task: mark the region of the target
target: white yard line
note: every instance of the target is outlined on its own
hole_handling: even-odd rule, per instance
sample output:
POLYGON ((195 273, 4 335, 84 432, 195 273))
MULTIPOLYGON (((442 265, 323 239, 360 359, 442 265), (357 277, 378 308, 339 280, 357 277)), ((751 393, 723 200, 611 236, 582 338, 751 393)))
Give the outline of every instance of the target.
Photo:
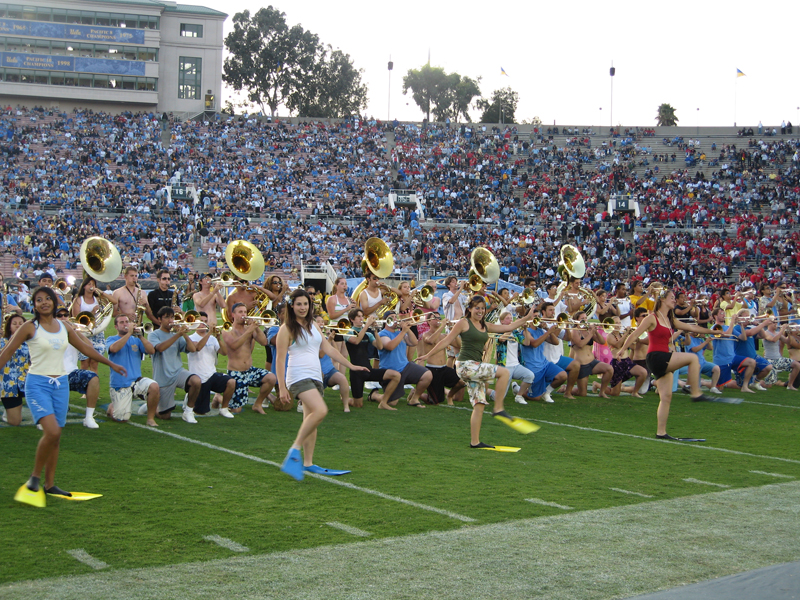
POLYGON ((241 545, 237 543, 232 540, 216 535, 206 535, 203 539, 214 543, 220 546, 235 552, 249 552, 249 548, 241 545))
POLYGON ((795 477, 783 474, 767 472, 763 471, 755 470, 751 470, 750 473, 758 474, 763 475, 779 478, 794 479, 795 477))
POLYGON ((684 478, 683 481, 698 484, 712 486, 726 489, 732 487, 729 485, 723 484, 695 479, 696 478, 684 478))
POLYGON ((653 496, 637 492, 618 488, 610 487, 609 489, 620 493, 642 497, 647 498, 653 498, 653 496))
POLYGON ((89 555, 84 549, 74 549, 65 551, 77 560, 87 565, 96 570, 102 570, 110 566, 106 563, 89 555))
POLYGON ((557 503, 551 502, 536 498, 527 498, 526 501, 531 503, 557 508, 564 510, 573 510, 573 507, 562 505, 557 503))
POLYGON ((327 522, 326 525, 340 530, 355 536, 364 537, 369 537, 371 533, 361 529, 354 527, 338 522, 327 522))
POLYGON ((787 408, 796 409, 800 408, 800 405, 787 405, 771 403, 744 400, 742 403, 752 404, 757 405, 769 406, 787 408))
MULTIPOLYGON (((682 447, 723 452, 743 456, 747 456, 755 458, 780 461, 795 464, 800 464, 800 460, 756 454, 700 444, 689 444, 677 441, 661 440, 655 438, 655 435, 651 437, 634 434, 606 430, 550 421, 539 419, 529 419, 533 422, 576 429, 584 431, 601 433, 651 441, 678 445, 682 447)), ((453 408, 461 410, 471 411, 472 409, 467 407, 453 406, 445 406, 445 408, 453 408)))
MULTIPOLYGON (((352 484, 332 477, 305 472, 305 477, 313 477, 325 482, 357 491, 374 495, 383 499, 405 504, 413 507, 443 515, 467 523, 475 522, 476 520, 470 517, 428 505, 409 500, 352 484)), ((281 467, 278 463, 205 442, 197 440, 137 423, 129 422, 132 426, 152 432, 168 436, 182 441, 199 445, 207 448, 275 467, 281 467)))

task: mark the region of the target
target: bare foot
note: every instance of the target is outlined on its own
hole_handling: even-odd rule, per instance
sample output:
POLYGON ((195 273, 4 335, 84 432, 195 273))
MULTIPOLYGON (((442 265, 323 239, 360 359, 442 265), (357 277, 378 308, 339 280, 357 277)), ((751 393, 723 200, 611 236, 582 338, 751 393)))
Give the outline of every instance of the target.
POLYGON ((253 411, 263 415, 265 412, 262 406, 260 405, 253 405, 252 409, 253 411))
POLYGON ((153 420, 149 420, 148 418, 146 425, 152 427, 158 427, 158 424, 153 420))
POLYGON ((107 409, 106 412, 107 416, 112 419, 114 418, 113 413, 113 405, 111 404, 109 404, 107 409))
POLYGON ((633 393, 632 396, 633 397, 642 399, 644 397, 637 393, 633 393))
POLYGON ((565 398, 570 399, 576 399, 574 398, 576 397, 571 394, 566 394, 565 392, 564 396, 565 398))
POLYGON ((270 403, 274 403, 278 400, 276 396, 272 393, 269 393, 267 397, 267 399, 270 403))
POLYGON ((378 406, 379 409, 381 409, 393 411, 397 411, 397 409, 384 402, 380 402, 378 406))
POLYGON ((756 393, 755 391, 745 387, 742 387, 741 390, 742 393, 750 393, 754 394, 756 393))
POLYGON ((363 397, 362 399, 355 400, 357 399, 351 399, 351 406, 355 407, 356 408, 362 408, 363 406, 363 397))
POLYGON ((599 397, 607 399, 609 398, 609 396, 602 392, 599 392, 598 395, 599 397))
POLYGON ((238 414, 241 413, 242 409, 241 407, 236 407, 238 408, 229 408, 230 412, 234 414, 238 414))
POLYGON ((788 385, 787 384, 786 389, 793 391, 797 391, 799 389, 788 385))
POLYGON ((222 399, 223 399, 221 395, 217 393, 214 396, 211 403, 211 408, 216 409, 220 408, 221 407, 222 399))

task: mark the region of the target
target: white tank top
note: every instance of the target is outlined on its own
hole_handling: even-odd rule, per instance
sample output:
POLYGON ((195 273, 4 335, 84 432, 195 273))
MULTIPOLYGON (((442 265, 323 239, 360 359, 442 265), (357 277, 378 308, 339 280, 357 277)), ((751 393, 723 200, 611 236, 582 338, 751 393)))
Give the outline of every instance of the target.
POLYGON ((322 382, 323 378, 320 365, 319 354, 322 338, 317 328, 313 326, 310 337, 306 331, 288 347, 288 361, 286 379, 287 387, 304 379, 311 379, 322 382))
POLYGON ((335 297, 335 309, 336 311, 340 311, 346 309, 350 304, 349 300, 344 304, 340 303, 338 295, 336 296, 335 297))
POLYGON ((98 305, 98 301, 95 299, 93 303, 86 303, 83 296, 80 296, 80 304, 81 312, 92 312, 98 305))
POLYGON ((59 333, 50 333, 40 326, 38 322, 35 322, 35 335, 27 341, 31 362, 29 373, 37 375, 50 376, 61 376, 67 373, 64 367, 64 353, 68 346, 68 336, 66 328, 62 323, 57 321, 59 328, 59 333))
POLYGON ((367 298, 368 308, 374 306, 379 303, 383 300, 382 292, 379 288, 377 297, 373 298, 369 293, 369 292, 365 290, 367 298))

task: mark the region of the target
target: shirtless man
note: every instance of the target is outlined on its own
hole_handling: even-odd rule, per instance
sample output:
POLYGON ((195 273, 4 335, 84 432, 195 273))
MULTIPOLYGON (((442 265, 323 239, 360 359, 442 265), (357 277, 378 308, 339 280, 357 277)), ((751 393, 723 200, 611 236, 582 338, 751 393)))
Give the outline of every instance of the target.
POLYGON ((608 386, 612 378, 614 370, 611 365, 600 361, 594 358, 592 343, 595 342, 605 345, 605 340, 600 336, 596 325, 586 323, 587 318, 586 312, 579 311, 576 315, 576 320, 583 322, 585 328, 572 330, 571 335, 573 345, 571 356, 581 365, 576 388, 574 394, 580 396, 587 396, 588 377, 592 374, 602 374, 601 386, 598 395, 604 398, 608 398, 608 386))
MULTIPOLYGON (((631 378, 635 378, 635 383, 632 389, 632 395, 638 398, 642 398, 638 390, 643 387, 647 379, 648 373, 647 369, 634 363, 630 355, 619 359, 613 358, 611 364, 613 371, 613 376, 610 383, 610 394, 613 396, 618 396, 622 390, 622 383, 631 378)), ((606 341, 607 345, 613 349, 621 348, 625 341, 628 335, 632 334, 632 329, 621 330, 618 328, 608 334, 606 341)), ((593 392, 600 384, 597 382, 593 382, 593 392)), ((619 319, 617 316, 614 321, 619 325, 619 319)))
POLYGON ((571 316, 581 309, 582 306, 587 302, 587 298, 580 290, 581 279, 570 277, 568 285, 566 287, 564 299, 567 307, 567 313, 571 316))
MULTIPOLYGON (((785 347, 787 350, 789 357, 795 362, 800 362, 800 333, 795 329, 787 328, 785 332, 786 342, 785 347)), ((800 377, 793 368, 792 372, 790 374, 786 387, 788 390, 797 391, 798 387, 800 384, 800 377)))
POLYGON ((246 324, 247 308, 244 303, 237 303, 231 307, 232 328, 222 334, 224 342, 228 349, 228 369, 226 374, 233 377, 237 383, 236 389, 229 405, 231 413, 239 413, 248 401, 248 387, 259 387, 259 394, 253 406, 253 410, 261 414, 265 414, 262 405, 271 390, 277 382, 276 376, 264 369, 253 367, 252 354, 256 342, 264 346, 268 344, 267 337, 256 320, 246 324))
POLYGON ((253 309, 256 305, 259 292, 269 296, 266 289, 251 282, 244 281, 237 278, 236 280, 239 284, 234 291, 229 294, 226 300, 226 307, 229 318, 231 318, 233 306, 239 303, 244 304, 247 312, 253 309))
POLYGON ((117 289, 112 293, 112 297, 116 300, 115 304, 114 317, 123 314, 128 316, 131 321, 134 321, 136 316, 136 309, 138 305, 147 306, 147 298, 143 291, 138 285, 138 270, 134 267, 130 266, 125 269, 124 274, 125 285, 117 289))
POLYGON ((543 324, 543 328, 548 329, 556 328, 554 334, 558 338, 557 343, 549 343, 543 345, 543 353, 545 358, 550 362, 554 364, 567 373, 567 381, 564 390, 564 396, 569 399, 574 399, 572 391, 577 381, 580 369, 580 364, 573 359, 564 355, 563 339, 570 333, 567 330, 558 328, 555 322, 557 308, 552 302, 548 301, 541 305, 541 312, 542 318, 547 320, 543 324))
POLYGON ((199 291, 195 292, 192 297, 195 305, 195 310, 199 312, 205 312, 208 316, 208 324, 215 327, 217 323, 217 308, 222 309, 227 307, 220 293, 222 285, 218 283, 211 285, 211 275, 205 274, 200 278, 200 287, 199 291))
MULTIPOLYGON (((427 394, 422 394, 420 399, 429 404, 440 404, 445 397, 444 391, 446 387, 451 389, 446 395, 447 404, 452 406, 454 400, 463 401, 463 393, 466 385, 458 376, 454 368, 447 365, 447 355, 446 348, 443 348, 435 354, 428 356, 425 367, 432 373, 433 378, 427 389, 427 394)), ((434 312, 429 315, 431 329, 422 336, 426 347, 432 348, 446 337, 445 328, 446 322, 442 320, 438 312, 434 312)))

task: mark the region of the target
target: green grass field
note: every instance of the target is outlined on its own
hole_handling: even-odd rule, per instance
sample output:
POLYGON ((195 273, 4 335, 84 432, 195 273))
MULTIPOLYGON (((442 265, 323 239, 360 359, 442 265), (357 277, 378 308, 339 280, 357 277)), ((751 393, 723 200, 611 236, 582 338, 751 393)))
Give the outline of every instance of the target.
MULTIPOLYGON (((518 454, 469 449, 469 406, 413 408, 402 405, 396 414, 377 410, 375 403, 343 414, 337 391, 326 391, 330 412, 319 433, 315 463, 354 472, 338 478, 308 477, 300 484, 278 470, 302 418, 296 411, 258 415, 248 409, 232 420, 209 416, 190 426, 177 416, 154 430, 144 426, 144 417, 134 416, 130 425, 101 421, 99 431, 81 427, 83 401, 72 393, 73 415, 63 433, 57 483, 68 490, 101 493, 103 497, 86 503, 49 499, 45 510, 14 503, 13 494, 29 475, 39 432, 31 426, 0 428, 0 448, 5 459, 0 480, 0 598, 26 597, 43 590, 44 597, 354 597, 536 597, 617 597, 799 558, 800 395, 778 388, 747 397, 743 404, 693 403, 680 393, 673 400, 668 432, 675 436, 708 438, 702 445, 655 441, 656 396, 567 400, 556 394, 556 404, 509 405, 510 412, 542 424, 541 430, 525 437, 491 418, 484 419, 482 441, 521 448, 518 454), (608 560, 601 574, 566 581, 560 567, 581 565, 596 553, 591 569, 608 560), (650 535, 688 538, 669 560, 656 560, 666 548, 646 545, 650 535), (301 569, 304 557, 338 584, 335 590, 301 569), (702 558, 681 568, 681 560, 695 550, 702 558), (214 535, 237 544, 230 549, 205 537, 214 535), (525 586, 538 574, 536 593, 525 586), (242 571, 248 583, 228 575, 242 571), (717 519, 737 515, 727 526, 717 519), (440 569, 454 578, 432 576, 440 569)), ((107 402, 108 369, 101 366, 101 405, 107 402)))

